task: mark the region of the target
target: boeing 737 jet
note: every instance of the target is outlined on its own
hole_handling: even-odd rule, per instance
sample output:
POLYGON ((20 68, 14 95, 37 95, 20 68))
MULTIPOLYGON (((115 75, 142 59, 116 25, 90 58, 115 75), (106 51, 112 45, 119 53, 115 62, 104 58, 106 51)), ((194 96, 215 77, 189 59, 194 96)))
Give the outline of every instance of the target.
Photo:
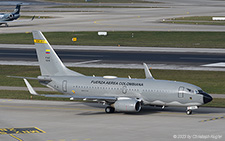
POLYGON ((27 77, 13 76, 11 77, 23 78, 28 89, 31 94, 34 95, 49 97, 57 97, 70 98, 70 100, 81 99, 88 101, 93 101, 101 103, 107 105, 105 109, 105 113, 122 112, 139 112, 143 105, 162 106, 163 108, 167 106, 182 106, 187 107, 186 114, 191 114, 193 109, 198 109, 199 106, 207 103, 212 101, 212 97, 201 89, 201 88, 192 84, 182 82, 163 80, 158 80, 154 79, 148 68, 144 62, 145 79, 124 78, 119 78, 115 76, 106 76, 100 77, 90 76, 86 76, 80 73, 71 70, 66 67, 61 61, 54 50, 40 31, 32 31, 37 54, 40 67, 41 75, 36 78, 27 77), (37 80, 42 84, 53 89, 62 93, 62 95, 46 94, 39 94, 35 91, 27 80, 28 79, 33 79, 37 80))
MULTIPOLYGON (((13 12, 9 13, 0 13, 0 25, 5 24, 7 26, 9 25, 6 23, 11 22, 12 22, 16 20, 20 17, 20 8, 22 3, 18 4, 17 3, 16 7, 13 12)), ((31 20, 31 22, 34 18, 34 15, 31 20)))

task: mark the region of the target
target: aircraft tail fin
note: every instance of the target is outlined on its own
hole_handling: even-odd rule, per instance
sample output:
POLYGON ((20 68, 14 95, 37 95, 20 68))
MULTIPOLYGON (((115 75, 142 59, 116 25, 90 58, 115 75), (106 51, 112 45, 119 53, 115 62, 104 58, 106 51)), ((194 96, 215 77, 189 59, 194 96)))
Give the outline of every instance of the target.
POLYGON ((41 31, 34 31, 32 32, 35 45, 38 58, 39 63, 42 76, 60 76, 64 75, 71 76, 83 76, 83 75, 79 73, 66 68, 54 50, 48 42, 44 36, 41 31))
POLYGON ((21 4, 23 3, 20 3, 16 5, 16 8, 15 8, 13 13, 15 14, 19 14, 20 12, 21 4))

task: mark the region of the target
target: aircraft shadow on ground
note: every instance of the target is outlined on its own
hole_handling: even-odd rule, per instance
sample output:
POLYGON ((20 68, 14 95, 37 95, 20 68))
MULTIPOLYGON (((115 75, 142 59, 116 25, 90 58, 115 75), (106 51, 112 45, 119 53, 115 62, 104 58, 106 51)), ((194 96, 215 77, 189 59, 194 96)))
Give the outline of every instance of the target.
MULTIPOLYGON (((134 115, 145 115, 161 113, 163 114, 163 113, 167 114, 169 113, 173 114, 177 113, 182 114, 185 116, 186 116, 186 107, 167 107, 164 109, 163 109, 159 107, 147 106, 143 106, 140 112, 127 113, 123 113, 117 112, 111 114, 117 114, 134 115)), ((77 115, 97 115, 106 114, 104 110, 105 106, 97 103, 82 103, 87 106, 92 107, 99 109, 102 109, 102 112, 97 111, 95 112, 94 110, 89 112, 83 112, 77 115)), ((195 110, 193 110, 193 115, 198 114, 205 114, 220 113, 224 113, 225 110, 215 110, 215 108, 211 108, 201 107, 199 109, 195 110)))
MULTIPOLYGON (((118 114, 133 115, 145 115, 159 113, 163 111, 165 111, 158 107, 145 106, 143 107, 142 108, 140 112, 133 112, 129 113, 117 112, 111 114, 118 114)), ((104 109, 106 106, 100 104, 94 103, 82 103, 87 106, 96 108, 101 109, 102 109, 102 112, 97 111, 96 113, 93 109, 93 113, 92 111, 90 112, 83 112, 77 115, 97 115, 106 114, 104 110, 104 109)))

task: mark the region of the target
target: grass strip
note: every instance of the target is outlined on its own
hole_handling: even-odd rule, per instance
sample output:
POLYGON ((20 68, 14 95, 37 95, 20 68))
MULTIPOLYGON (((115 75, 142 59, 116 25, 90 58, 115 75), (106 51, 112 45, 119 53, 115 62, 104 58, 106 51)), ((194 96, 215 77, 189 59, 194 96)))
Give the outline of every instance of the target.
POLYGON ((205 25, 225 25, 225 21, 216 21, 212 20, 212 17, 216 17, 214 16, 195 16, 191 17, 185 17, 173 18, 164 20, 163 23, 167 23, 182 24, 190 24, 205 25))
MULTIPOLYGON (((35 19, 43 19, 54 18, 56 17, 48 16, 35 16, 35 19)), ((20 16, 20 19, 29 19, 33 18, 33 16, 20 16)))
POLYGON ((212 18, 213 17, 215 16, 194 16, 190 17, 186 17, 172 18, 167 20, 182 20, 187 21, 185 20, 190 21, 213 21, 212 18))
MULTIPOLYGON (((149 1, 133 0, 87 0, 87 2, 88 3, 161 3, 159 2, 149 1)), ((70 3, 85 3, 86 1, 86 0, 44 0, 47 1, 57 2, 70 3)))
POLYGON ((211 100, 211 102, 206 104, 206 105, 203 106, 206 107, 216 107, 225 108, 225 98, 214 98, 212 102, 211 100))
MULTIPOLYGON (((170 80, 174 80, 178 81, 187 82, 198 86, 208 93, 219 94, 224 94, 225 92, 225 72, 203 71, 196 71, 174 70, 153 70, 155 69, 151 70, 153 76, 157 79, 170 80)), ((24 87, 25 85, 22 79, 12 78, 8 78, 9 75, 14 76, 36 77, 41 74, 40 73, 39 67, 35 66, 14 66, 0 65, 0 81, 0 86, 20 86, 24 87)), ((91 76, 93 75, 98 76, 113 75, 115 76, 127 78, 129 74, 132 78, 145 78, 144 71, 145 70, 139 69, 129 69, 107 68, 75 68, 73 67, 69 69, 79 72, 85 75, 91 76)), ((37 82, 39 81, 33 80, 29 80, 29 81, 33 87, 44 87, 37 82)))
MULTIPOLYGON (((48 100, 63 101, 70 101, 69 98, 54 98, 50 97, 36 96, 32 95, 27 91, 22 91, 6 90, 0 90, 0 98, 7 99, 19 99, 32 100, 30 99, 37 100, 48 100)), ((56 94, 56 92, 44 92, 38 91, 38 93, 45 94, 56 94)))
MULTIPOLYGON (((114 31, 116 32, 110 31, 107 36, 98 36, 97 32, 48 32, 44 33, 50 44, 57 45, 80 45, 103 46, 121 46, 154 47, 176 47, 181 48, 185 47, 190 48, 225 48, 225 32, 180 32, 158 31, 114 31), (77 41, 73 43, 72 38, 76 37, 77 41)), ((31 33, 11 33, 7 34, 0 34, 0 44, 33 44, 33 38, 31 33)))
POLYGON ((166 8, 164 7, 150 7, 142 6, 144 7, 138 6, 112 6, 98 5, 87 5, 89 6, 85 5, 66 5, 62 6, 53 6, 48 8, 166 8))

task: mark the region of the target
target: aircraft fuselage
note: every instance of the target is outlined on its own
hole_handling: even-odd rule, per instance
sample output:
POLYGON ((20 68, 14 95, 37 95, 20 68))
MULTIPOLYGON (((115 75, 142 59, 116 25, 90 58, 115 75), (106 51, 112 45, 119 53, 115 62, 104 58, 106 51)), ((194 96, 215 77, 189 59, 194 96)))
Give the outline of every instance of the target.
POLYGON ((165 80, 143 79, 114 78, 95 77, 87 76, 83 77, 75 76, 77 77, 71 76, 73 77, 67 76, 55 76, 50 78, 53 80, 46 85, 58 91, 68 95, 85 96, 95 96, 124 97, 137 98, 142 100, 145 105, 149 105, 172 106, 198 106, 204 104, 208 100, 203 100, 208 98, 206 93, 205 93, 198 87, 194 85, 188 83, 172 81, 165 80))

